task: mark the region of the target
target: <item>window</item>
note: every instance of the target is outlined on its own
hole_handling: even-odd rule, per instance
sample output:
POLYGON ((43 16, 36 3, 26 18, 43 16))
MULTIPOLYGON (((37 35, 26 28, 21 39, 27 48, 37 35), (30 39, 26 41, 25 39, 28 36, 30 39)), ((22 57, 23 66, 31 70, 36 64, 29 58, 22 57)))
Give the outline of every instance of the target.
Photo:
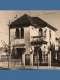
POLYGON ((19 28, 16 28, 15 36, 17 39, 20 38, 20 33, 19 28))
POLYGON ((47 29, 45 29, 44 32, 44 38, 46 38, 47 29))
POLYGON ((16 28, 15 36, 17 40, 18 39, 20 38, 23 39, 24 37, 24 28, 18 29, 20 28, 16 28))
POLYGON ((49 35, 51 39, 51 30, 49 30, 49 35))
POLYGON ((40 27, 39 32, 39 36, 42 36, 43 35, 43 31, 40 27))
POLYGON ((24 37, 24 28, 21 28, 21 39, 25 38, 24 37))

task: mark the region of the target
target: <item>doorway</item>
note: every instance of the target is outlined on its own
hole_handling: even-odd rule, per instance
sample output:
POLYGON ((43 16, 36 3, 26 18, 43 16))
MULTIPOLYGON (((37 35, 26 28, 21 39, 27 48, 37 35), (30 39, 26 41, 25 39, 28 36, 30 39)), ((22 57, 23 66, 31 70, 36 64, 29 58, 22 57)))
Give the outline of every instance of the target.
POLYGON ((25 65, 28 66, 30 65, 30 54, 26 54, 25 57, 25 65))

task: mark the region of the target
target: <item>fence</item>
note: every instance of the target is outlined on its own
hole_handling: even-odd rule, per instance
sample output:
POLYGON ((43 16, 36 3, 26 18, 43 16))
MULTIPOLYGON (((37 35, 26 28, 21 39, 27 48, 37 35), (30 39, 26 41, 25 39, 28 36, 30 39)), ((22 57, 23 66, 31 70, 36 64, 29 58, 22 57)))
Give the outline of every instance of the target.
MULTIPOLYGON (((29 68, 33 69, 36 68, 37 69, 41 67, 41 66, 46 67, 44 66, 48 67, 49 66, 48 61, 48 56, 47 55, 43 57, 42 56, 42 60, 38 58, 40 57, 38 56, 33 56, 33 65, 30 64, 26 65, 28 61, 24 64, 23 65, 23 61, 20 59, 13 59, 9 56, 3 55, 0 57, 0 68, 4 68, 15 69, 23 69, 27 68, 31 69, 29 68), (40 62, 40 60, 41 60, 41 61, 40 62)), ((60 67, 60 61, 59 64, 57 60, 56 62, 52 63, 51 61, 51 68, 52 66, 55 67, 60 67)), ((28 59, 27 60, 29 60, 30 63, 30 60, 28 59)), ((25 59, 25 60, 26 60, 26 59, 25 59)))

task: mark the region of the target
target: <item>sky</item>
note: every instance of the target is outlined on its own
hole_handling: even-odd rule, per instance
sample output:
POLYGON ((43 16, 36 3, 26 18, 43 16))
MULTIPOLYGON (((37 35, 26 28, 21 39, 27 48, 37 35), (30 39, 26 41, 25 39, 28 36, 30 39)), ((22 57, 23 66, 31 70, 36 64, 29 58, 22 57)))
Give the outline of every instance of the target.
POLYGON ((55 11, 53 10, 49 11, 43 10, 37 11, 39 10, 35 11, 37 10, 33 11, 35 10, 31 11, 33 10, 24 10, 26 11, 22 10, 21 11, 15 10, 16 11, 12 10, 9 11, 7 10, 2 11, 4 10, 0 10, 0 46, 2 46, 1 40, 6 41, 4 42, 8 43, 8 31, 9 25, 8 27, 9 21, 11 22, 23 15, 23 14, 27 14, 31 16, 37 16, 41 18, 47 22, 51 25, 58 29, 58 31, 56 33, 59 38, 60 36, 60 11, 59 10, 55 11), (17 18, 16 17, 17 14, 17 18))

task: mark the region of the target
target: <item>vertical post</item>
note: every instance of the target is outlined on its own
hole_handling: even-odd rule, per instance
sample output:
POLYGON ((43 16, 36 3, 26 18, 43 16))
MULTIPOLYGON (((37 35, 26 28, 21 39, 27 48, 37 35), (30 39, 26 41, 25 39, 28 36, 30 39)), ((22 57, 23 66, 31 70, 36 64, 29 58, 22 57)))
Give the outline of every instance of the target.
POLYGON ((39 67, 39 56, 37 51, 37 70, 39 67))
POLYGON ((9 64, 10 52, 10 26, 9 28, 9 50, 8 61, 8 67, 9 69, 9 64))
MULTIPOLYGON (((48 67, 51 68, 51 50, 49 48, 48 60, 48 67)), ((51 45, 50 46, 51 48, 51 45)))
MULTIPOLYGON (((38 69, 38 51, 37 51, 37 69, 38 69)), ((38 49, 37 49, 38 50, 38 49)))
POLYGON ((51 67, 51 50, 50 52, 50 69, 51 67))
POLYGON ((39 56, 38 53, 39 55, 38 50, 39 46, 37 49, 37 70, 39 67, 39 56))

